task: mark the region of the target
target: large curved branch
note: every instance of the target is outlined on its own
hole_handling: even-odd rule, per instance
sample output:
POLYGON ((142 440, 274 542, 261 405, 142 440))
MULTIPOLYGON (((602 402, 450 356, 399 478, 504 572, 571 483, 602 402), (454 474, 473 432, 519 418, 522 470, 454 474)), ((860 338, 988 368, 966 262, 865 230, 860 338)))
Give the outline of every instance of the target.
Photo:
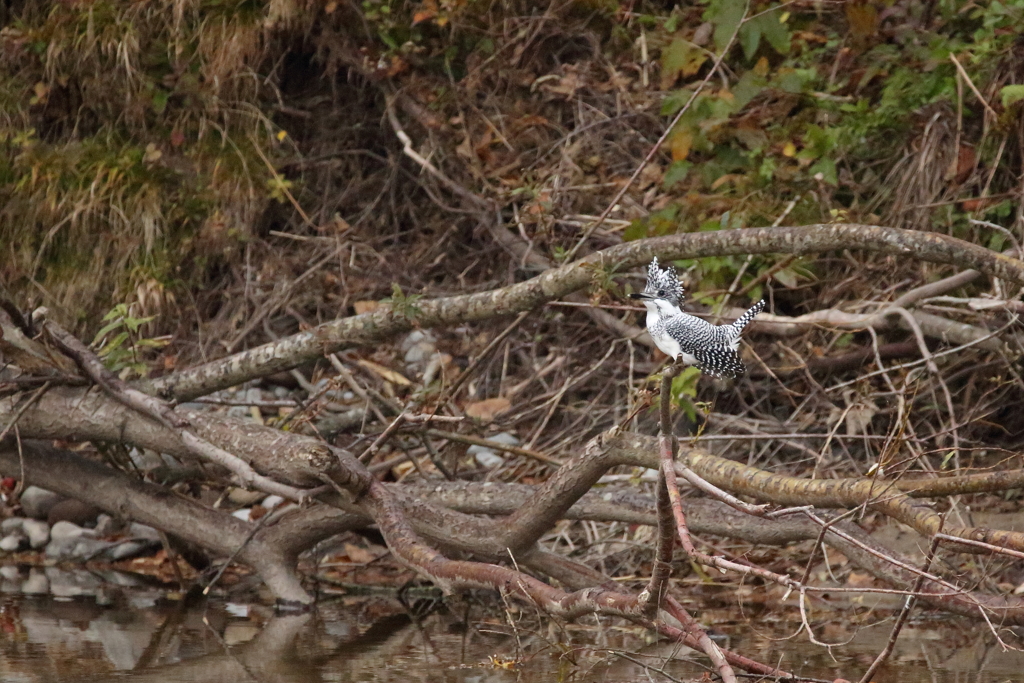
POLYGON ((416 327, 424 328, 462 323, 522 312, 587 286, 598 271, 614 271, 647 263, 655 256, 668 259, 759 253, 805 254, 840 249, 863 249, 931 262, 954 264, 1024 285, 1024 262, 946 235, 850 223, 777 228, 760 228, 681 234, 626 243, 597 252, 526 281, 492 291, 415 302, 398 310, 385 304, 370 313, 334 320, 298 334, 155 380, 151 389, 166 397, 184 401, 252 378, 286 370, 349 346, 373 343, 416 327))
MULTIPOLYGON (((58 449, 40 441, 22 440, 23 458, 19 456, 18 450, 11 440, 0 444, 0 473, 11 476, 24 476, 26 482, 86 502, 110 513, 155 527, 222 556, 231 556, 254 569, 281 603, 312 604, 312 599, 304 589, 296 572, 297 546, 289 540, 298 530, 289 524, 279 529, 272 525, 258 531, 249 539, 254 525, 169 491, 163 487, 139 480, 66 450, 58 449)), ((334 530, 343 527, 359 519, 335 513, 331 520, 334 530)))
MULTIPOLYGON (((321 484, 325 475, 341 486, 357 491, 372 477, 350 454, 311 437, 202 412, 179 409, 174 412, 188 421, 191 428, 199 437, 234 456, 247 467, 265 477, 292 487, 307 487, 321 484)), ((75 387, 57 387, 47 391, 36 403, 22 413, 18 422, 20 433, 27 438, 77 440, 93 440, 130 443, 184 458, 194 457, 195 450, 183 443, 179 432, 147 416, 136 413, 103 392, 75 387)), ((19 396, 0 397, 0 419, 15 414, 19 396)))

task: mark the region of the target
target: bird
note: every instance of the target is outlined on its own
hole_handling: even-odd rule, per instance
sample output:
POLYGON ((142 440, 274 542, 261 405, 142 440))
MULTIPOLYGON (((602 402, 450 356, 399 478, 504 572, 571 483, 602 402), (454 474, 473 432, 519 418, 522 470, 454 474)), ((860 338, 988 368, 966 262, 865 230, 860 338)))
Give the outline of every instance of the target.
POLYGON ((696 366, 705 373, 718 377, 733 378, 744 374, 746 369, 738 354, 739 338, 744 328, 766 305, 762 298, 733 323, 725 325, 714 325, 702 319, 686 313, 681 308, 684 298, 684 289, 673 266, 660 268, 656 256, 649 265, 646 286, 642 292, 630 294, 631 298, 641 300, 647 309, 646 322, 647 330, 658 348, 677 362, 696 366))

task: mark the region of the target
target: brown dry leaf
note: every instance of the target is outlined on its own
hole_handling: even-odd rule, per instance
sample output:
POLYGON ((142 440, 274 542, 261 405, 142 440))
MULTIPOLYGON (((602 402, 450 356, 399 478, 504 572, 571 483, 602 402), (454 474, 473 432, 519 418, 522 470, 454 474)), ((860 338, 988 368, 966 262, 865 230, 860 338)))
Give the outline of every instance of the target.
POLYGON ((851 572, 846 583, 847 587, 858 588, 873 587, 873 579, 871 575, 865 572, 851 572))
POLYGON ((690 151, 693 140, 692 132, 686 126, 677 126, 672 132, 669 140, 669 144, 673 161, 680 161, 686 159, 690 151))
POLYGON ((399 373, 383 366, 368 360, 360 359, 356 362, 361 366, 377 374, 385 380, 394 384, 405 386, 411 385, 411 381, 399 373))
POLYGON ((433 19, 438 15, 438 6, 436 0, 426 0, 422 5, 421 9, 414 13, 412 25, 415 25, 421 22, 433 19))
POLYGON ((486 422, 490 422, 497 416, 507 411, 511 408, 511 402, 506 398, 500 397, 469 403, 465 409, 466 415, 472 418, 486 422))
POLYGON ((345 543, 344 546, 345 553, 353 563, 362 564, 366 564, 375 560, 377 556, 365 549, 350 543, 345 543))
POLYGON ((357 301, 352 304, 357 315, 375 311, 380 305, 380 301, 357 301))

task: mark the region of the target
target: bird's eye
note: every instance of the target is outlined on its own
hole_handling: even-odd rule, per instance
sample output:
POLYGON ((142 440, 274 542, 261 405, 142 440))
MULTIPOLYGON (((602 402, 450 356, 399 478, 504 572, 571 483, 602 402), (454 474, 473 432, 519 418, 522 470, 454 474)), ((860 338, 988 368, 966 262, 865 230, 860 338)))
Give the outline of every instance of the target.
POLYGON ((658 290, 658 296, 664 297, 666 293, 665 290, 658 290))

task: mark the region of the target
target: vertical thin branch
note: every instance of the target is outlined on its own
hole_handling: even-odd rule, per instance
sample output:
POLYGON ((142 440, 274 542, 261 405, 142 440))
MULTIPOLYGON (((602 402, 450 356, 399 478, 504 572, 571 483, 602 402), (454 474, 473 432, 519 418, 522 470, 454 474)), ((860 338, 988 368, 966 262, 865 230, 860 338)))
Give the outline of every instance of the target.
POLYGON ((663 472, 660 472, 657 486, 657 515, 658 521, 656 554, 649 583, 638 597, 646 617, 654 619, 668 592, 668 583, 671 573, 671 564, 674 547, 675 531, 670 499, 663 472))
POLYGON ((869 683, 877 670, 891 655, 900 632, 906 621, 916 601, 916 596, 920 592, 927 573, 934 558, 940 539, 934 536, 924 563, 922 573, 918 574, 911 591, 907 596, 902 609, 896 620, 885 648, 879 654, 858 683, 869 683))

